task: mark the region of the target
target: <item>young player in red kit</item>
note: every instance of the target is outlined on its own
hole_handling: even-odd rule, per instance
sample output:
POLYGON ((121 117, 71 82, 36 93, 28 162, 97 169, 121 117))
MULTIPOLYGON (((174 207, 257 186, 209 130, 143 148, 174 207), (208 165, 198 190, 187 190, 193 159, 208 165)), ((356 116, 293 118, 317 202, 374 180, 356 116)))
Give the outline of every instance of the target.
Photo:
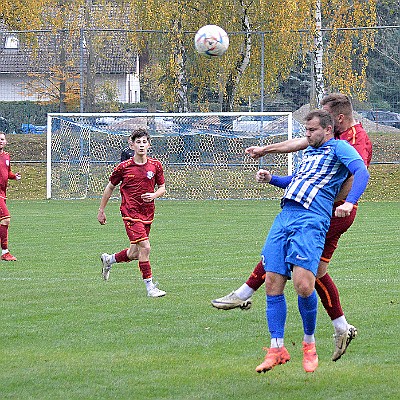
POLYGON ((9 179, 20 180, 21 178, 20 173, 11 173, 10 156, 8 152, 4 151, 4 149, 7 143, 5 133, 0 132, 0 238, 2 253, 1 260, 6 261, 16 261, 17 259, 8 251, 8 229, 10 222, 10 214, 6 205, 6 194, 8 182, 9 179))
POLYGON ((134 156, 116 166, 103 193, 98 213, 98 220, 103 226, 106 222, 106 216, 104 210, 116 186, 120 184, 121 202, 120 210, 125 226, 126 232, 130 241, 130 247, 114 254, 101 254, 102 270, 102 277, 107 281, 113 264, 138 260, 139 266, 149 297, 162 297, 167 293, 159 289, 153 281, 152 272, 149 259, 150 249, 149 233, 154 216, 155 209, 154 200, 164 195, 165 191, 165 182, 162 165, 158 160, 148 157, 147 153, 150 146, 150 137, 147 131, 143 129, 137 129, 132 133, 131 138, 134 156))
MULTIPOLYGON (((351 186, 352 178, 349 178, 343 185, 341 190, 335 201, 330 227, 326 235, 325 246, 320 260, 315 287, 323 305, 331 319, 335 330, 334 338, 335 348, 332 358, 336 362, 345 352, 352 339, 357 335, 356 327, 348 324, 341 306, 338 289, 327 271, 329 262, 337 246, 340 236, 347 231, 355 219, 357 208, 355 206, 349 216, 343 217, 335 217, 335 210, 338 205, 342 204, 351 186)), ((354 120, 351 101, 346 95, 335 93, 322 98, 322 107, 331 114, 334 120, 334 131, 336 139, 345 140, 355 148, 361 156, 367 166, 370 164, 372 155, 372 145, 362 125, 354 120)), ((211 301, 214 307, 227 310, 235 308, 247 309, 251 308, 251 295, 264 283, 265 273, 261 260, 244 284, 236 290, 225 296, 211 301)), ((270 153, 291 152, 301 150, 307 147, 307 138, 300 138, 261 147, 255 146, 245 150, 254 158, 258 158, 270 153)))

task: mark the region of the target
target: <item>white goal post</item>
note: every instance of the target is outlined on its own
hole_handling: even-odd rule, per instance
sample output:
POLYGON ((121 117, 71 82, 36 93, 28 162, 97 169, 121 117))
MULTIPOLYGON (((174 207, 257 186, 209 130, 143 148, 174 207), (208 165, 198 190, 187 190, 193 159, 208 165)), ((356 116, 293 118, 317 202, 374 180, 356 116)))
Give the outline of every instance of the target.
POLYGON ((48 113, 47 128, 47 198, 58 199, 100 198, 109 176, 120 160, 121 151, 127 147, 127 139, 133 129, 146 128, 151 136, 151 145, 150 156, 158 159, 163 163, 167 192, 165 198, 190 200, 195 199, 256 199, 281 197, 281 189, 255 183, 254 174, 261 167, 267 167, 275 173, 283 175, 290 174, 299 154, 284 155, 272 154, 255 161, 243 152, 246 147, 277 142, 304 135, 304 127, 298 122, 294 120, 291 112, 264 112, 236 113, 65 113, 48 113))

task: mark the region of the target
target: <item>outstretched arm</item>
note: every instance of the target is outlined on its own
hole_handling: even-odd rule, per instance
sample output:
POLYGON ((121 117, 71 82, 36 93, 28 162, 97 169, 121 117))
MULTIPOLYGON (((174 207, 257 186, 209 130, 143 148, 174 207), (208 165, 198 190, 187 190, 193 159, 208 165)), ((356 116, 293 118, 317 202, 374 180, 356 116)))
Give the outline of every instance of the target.
POLYGON ((104 225, 105 223, 106 225, 106 216, 104 210, 112 194, 115 187, 111 182, 109 182, 104 190, 102 198, 100 204, 97 218, 100 224, 104 225))
POLYGON ((245 153, 250 155, 251 157, 256 159, 264 156, 270 153, 289 153, 294 152, 305 149, 309 145, 306 137, 301 138, 296 138, 277 143, 275 143, 263 146, 252 146, 245 149, 245 153))
POLYGON ((282 188, 286 188, 290 182, 292 178, 292 176, 282 176, 272 175, 269 170, 260 169, 256 174, 256 181, 259 183, 268 183, 274 186, 276 186, 282 188))

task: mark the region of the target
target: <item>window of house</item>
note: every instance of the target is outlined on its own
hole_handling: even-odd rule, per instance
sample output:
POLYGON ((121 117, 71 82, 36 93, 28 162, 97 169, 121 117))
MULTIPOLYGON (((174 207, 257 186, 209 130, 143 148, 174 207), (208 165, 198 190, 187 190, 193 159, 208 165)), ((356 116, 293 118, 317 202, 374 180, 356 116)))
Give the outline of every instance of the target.
POLYGON ((17 36, 13 34, 11 35, 7 35, 5 41, 4 48, 7 49, 15 50, 19 48, 19 40, 17 36))

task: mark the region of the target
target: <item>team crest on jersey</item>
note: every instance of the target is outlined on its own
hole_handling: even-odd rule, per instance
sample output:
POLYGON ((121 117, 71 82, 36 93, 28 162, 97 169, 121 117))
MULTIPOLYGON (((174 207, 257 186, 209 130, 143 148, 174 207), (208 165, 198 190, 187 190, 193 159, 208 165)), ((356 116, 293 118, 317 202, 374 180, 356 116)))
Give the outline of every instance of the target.
POLYGON ((154 172, 152 171, 147 171, 147 177, 148 179, 152 179, 154 176, 154 172))

